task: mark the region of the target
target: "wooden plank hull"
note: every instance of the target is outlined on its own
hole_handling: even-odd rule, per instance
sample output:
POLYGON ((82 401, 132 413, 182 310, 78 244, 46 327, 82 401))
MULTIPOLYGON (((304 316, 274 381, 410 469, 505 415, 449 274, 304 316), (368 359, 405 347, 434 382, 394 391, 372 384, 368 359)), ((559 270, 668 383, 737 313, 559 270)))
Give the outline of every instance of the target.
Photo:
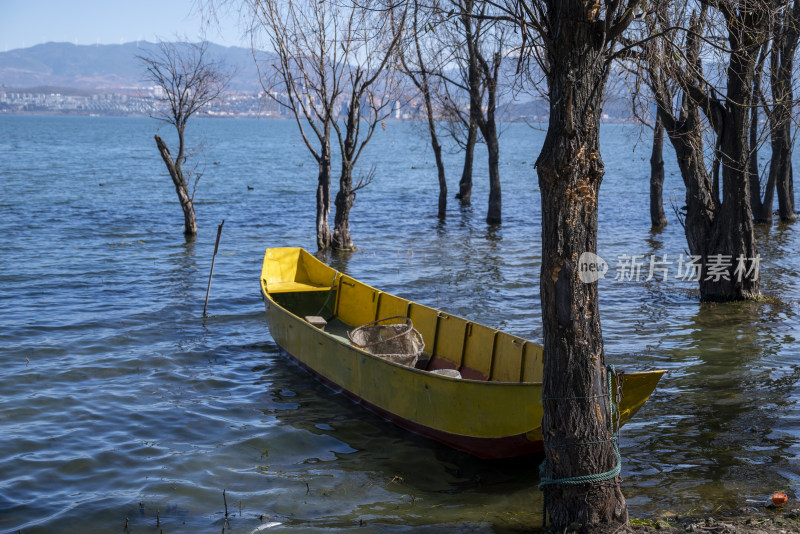
MULTIPOLYGON (((318 286, 325 292, 337 284, 351 283, 326 266, 310 265, 317 260, 309 255, 304 260, 309 271, 319 269, 321 279, 287 282, 284 274, 281 281, 262 272, 262 289, 270 332, 278 345, 315 376, 377 414, 405 428, 482 458, 505 458, 542 451, 540 426, 542 415, 541 382, 457 379, 389 362, 356 347, 343 338, 315 327, 276 301, 270 287, 303 291, 318 286), (286 283, 301 284, 295 288, 286 283)), ((646 400, 655 387, 662 371, 626 374, 623 386, 625 395, 621 406, 622 422, 627 421, 646 400)), ((365 309, 380 297, 364 288, 380 293, 364 285, 357 301, 365 309)), ((380 306, 375 303, 374 310, 359 309, 357 321, 373 320, 380 306)), ((524 344, 519 344, 520 358, 524 348, 524 344)), ((458 330, 462 340, 466 332, 458 330)), ((350 312, 336 310, 343 316, 350 312)), ((341 291, 338 300, 348 293, 341 291)), ((447 368, 450 360, 442 359, 447 368)), ((435 356, 436 347, 429 350, 435 356)))

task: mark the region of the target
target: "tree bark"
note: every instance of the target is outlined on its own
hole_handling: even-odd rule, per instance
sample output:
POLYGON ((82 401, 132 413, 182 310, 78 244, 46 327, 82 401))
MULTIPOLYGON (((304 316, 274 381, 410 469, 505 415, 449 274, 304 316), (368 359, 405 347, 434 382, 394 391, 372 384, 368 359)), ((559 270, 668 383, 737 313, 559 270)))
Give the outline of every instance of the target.
POLYGON ((352 186, 352 167, 344 162, 343 163, 338 191, 335 200, 335 204, 336 208, 332 241, 333 248, 340 250, 353 250, 355 248, 350 235, 349 218, 350 211, 354 203, 355 197, 352 186))
POLYGON ((444 164, 442 157, 442 149, 438 142, 435 131, 431 125, 431 143, 434 154, 437 167, 437 171, 439 187, 438 208, 438 217, 441 219, 445 219, 447 214, 447 187, 444 164))
POLYGON ((330 205, 331 167, 331 153, 329 137, 325 136, 320 152, 318 182, 316 194, 316 213, 317 245, 319 250, 325 250, 331 246, 332 237, 329 223, 330 205))
POLYGON ((667 225, 667 221, 663 207, 663 184, 665 175, 664 172, 663 149, 664 131, 663 124, 658 116, 655 121, 653 143, 650 161, 651 172, 650 181, 650 207, 651 225, 653 229, 660 229, 667 225))
POLYGON ((174 184, 184 216, 184 234, 187 236, 195 236, 197 233, 197 223, 192 199, 188 192, 188 188, 185 180, 183 176, 180 164, 180 158, 176 161, 172 158, 167 146, 157 134, 154 136, 159 151, 174 184))
MULTIPOLYGON (((542 202, 542 264, 540 277, 544 355, 543 394, 544 412, 542 427, 547 465, 546 476, 555 479, 604 473, 613 469, 616 464, 610 421, 610 405, 606 389, 605 358, 599 312, 597 282, 583 283, 579 276, 579 258, 585 252, 597 251, 598 194, 604 171, 599 149, 599 123, 607 76, 604 61, 597 60, 605 51, 605 35, 594 25, 588 24, 590 4, 577 0, 551 0, 548 5, 550 36, 548 85, 550 108, 548 131, 537 165, 542 202)), ((577 522, 583 532, 599 532, 627 521, 627 507, 618 476, 610 480, 579 485, 552 485, 546 487, 545 504, 554 528, 559 531, 577 522)))
POLYGON ((487 145, 490 185, 490 190, 487 215, 486 221, 488 225, 501 224, 502 218, 501 187, 499 169, 499 145, 494 118, 492 118, 482 130, 487 145))
POLYGON ((465 147, 464 158, 464 164, 461 178, 459 184, 459 191, 455 197, 460 200, 462 205, 471 205, 472 180, 474 151, 477 141, 478 127, 476 122, 470 120, 465 147))
POLYGON ((729 42, 732 50, 727 71, 727 99, 717 111, 718 133, 721 137, 722 177, 722 200, 720 212, 715 222, 708 249, 708 260, 720 256, 730 256, 732 263, 725 271, 727 275, 719 278, 704 276, 701 282, 701 294, 704 300, 719 301, 749 299, 759 296, 759 276, 739 276, 735 272, 741 257, 746 272, 753 268, 758 256, 750 200, 748 154, 750 147, 747 134, 749 127, 748 107, 741 104, 752 102, 753 80, 759 45, 766 21, 764 7, 751 10, 743 7, 729 31, 729 42))

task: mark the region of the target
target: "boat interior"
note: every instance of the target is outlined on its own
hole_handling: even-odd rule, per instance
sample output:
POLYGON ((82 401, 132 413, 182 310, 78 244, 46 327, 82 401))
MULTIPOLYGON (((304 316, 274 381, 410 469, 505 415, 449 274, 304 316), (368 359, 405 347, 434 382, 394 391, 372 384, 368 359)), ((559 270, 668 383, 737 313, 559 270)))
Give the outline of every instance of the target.
POLYGON ((276 303, 293 314, 314 324, 314 317, 324 319, 318 326, 341 341, 349 343, 347 332, 355 328, 380 319, 394 316, 409 317, 414 327, 422 336, 425 346, 415 368, 423 370, 456 369, 464 379, 519 383, 540 383, 542 378, 542 350, 541 346, 521 338, 378 290, 332 269, 304 250, 296 248, 267 249, 262 275, 262 287, 276 303))

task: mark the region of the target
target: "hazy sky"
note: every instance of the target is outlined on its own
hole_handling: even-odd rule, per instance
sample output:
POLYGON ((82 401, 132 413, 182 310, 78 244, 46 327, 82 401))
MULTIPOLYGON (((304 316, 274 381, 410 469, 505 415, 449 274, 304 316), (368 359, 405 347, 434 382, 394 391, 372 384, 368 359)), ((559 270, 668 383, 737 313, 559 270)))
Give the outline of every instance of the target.
MULTIPOLYGON (((139 40, 173 39, 177 34, 196 41, 201 35, 202 20, 194 0, 0 0, 0 51, 6 51, 51 41, 84 44, 117 44, 139 40)), ((234 14, 221 21, 222 27, 213 26, 206 33, 207 40, 228 46, 236 45, 249 46, 248 42, 242 39, 234 14)))

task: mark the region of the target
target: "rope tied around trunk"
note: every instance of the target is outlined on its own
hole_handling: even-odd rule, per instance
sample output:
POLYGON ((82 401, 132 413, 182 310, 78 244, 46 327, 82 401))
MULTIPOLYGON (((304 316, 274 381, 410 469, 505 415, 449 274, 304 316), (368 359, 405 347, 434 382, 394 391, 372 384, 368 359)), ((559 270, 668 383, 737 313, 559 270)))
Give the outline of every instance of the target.
POLYGON ((618 429, 614 425, 615 415, 618 415, 618 400, 612 393, 612 376, 618 376, 614 365, 606 365, 608 393, 589 397, 579 397, 583 399, 588 399, 609 396, 611 415, 610 425, 612 437, 608 440, 592 442, 575 442, 575 444, 585 445, 612 442, 616 461, 615 467, 603 473, 583 475, 556 479, 545 476, 547 469, 547 458, 539 465, 540 481, 538 488, 543 494, 543 530, 546 526, 547 518, 547 510, 546 505, 547 499, 546 487, 553 485, 571 486, 601 482, 613 479, 621 474, 621 457, 618 442, 618 429))

